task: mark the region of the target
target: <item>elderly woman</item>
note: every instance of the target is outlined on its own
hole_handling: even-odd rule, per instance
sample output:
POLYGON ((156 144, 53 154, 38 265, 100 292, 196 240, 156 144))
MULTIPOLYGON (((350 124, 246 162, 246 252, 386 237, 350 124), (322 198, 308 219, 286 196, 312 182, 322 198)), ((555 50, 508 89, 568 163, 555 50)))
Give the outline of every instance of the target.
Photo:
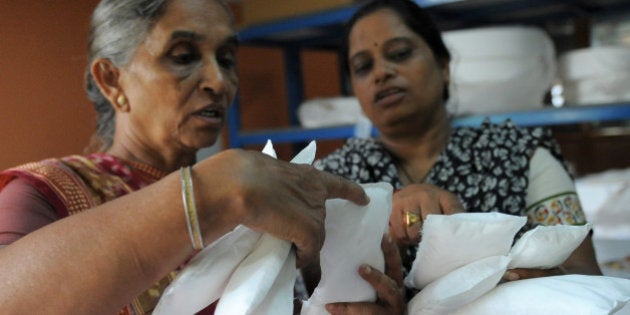
POLYGON ((235 63, 237 44, 230 13, 224 4, 217 0, 103 0, 94 11, 91 26, 87 90, 98 111, 98 128, 102 149, 95 154, 44 160, 3 171, 0 176, 0 299, 3 314, 149 314, 176 271, 199 250, 241 224, 293 242, 297 249, 298 264, 302 265, 316 257, 324 239, 324 203, 327 198, 345 198, 364 205, 368 200, 360 186, 333 175, 318 171, 311 167, 278 161, 255 152, 229 150, 195 164, 196 151, 215 142, 224 123, 227 108, 234 99, 238 81, 235 63))
MULTIPOLYGON (((396 189, 389 231, 403 249, 403 263, 409 268, 417 250, 422 220, 429 214, 452 213, 464 210, 474 212, 498 212, 529 217, 526 230, 538 225, 565 224, 583 225, 585 221, 572 179, 565 168, 557 145, 548 131, 540 128, 520 129, 508 122, 500 124, 485 123, 477 128, 452 128, 445 104, 448 98, 450 54, 429 14, 410 0, 373 0, 361 7, 348 23, 343 54, 346 59, 353 90, 364 112, 381 134, 378 139, 349 139, 345 145, 316 163, 316 167, 358 182, 390 182, 396 189)), ((508 280, 561 273, 601 274, 595 258, 590 235, 560 268, 552 270, 512 270, 506 274, 508 280)))

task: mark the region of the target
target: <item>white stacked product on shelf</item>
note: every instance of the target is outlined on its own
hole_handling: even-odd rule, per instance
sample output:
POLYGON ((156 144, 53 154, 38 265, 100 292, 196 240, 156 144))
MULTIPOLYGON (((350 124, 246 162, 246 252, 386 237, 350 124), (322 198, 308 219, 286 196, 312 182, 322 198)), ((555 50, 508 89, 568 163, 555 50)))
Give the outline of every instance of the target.
POLYGON ((297 112, 298 117, 302 126, 308 128, 314 128, 345 125, 353 125, 358 123, 361 119, 365 117, 363 113, 357 98, 350 96, 339 96, 341 97, 320 98, 316 98, 305 101, 298 107, 297 112))
POLYGON ((456 115, 480 114, 539 109, 543 107, 544 96, 555 80, 556 68, 556 60, 553 42, 545 31, 539 28, 524 26, 505 26, 501 27, 489 27, 443 32, 443 39, 452 56, 450 67, 451 77, 449 108, 456 115))
POLYGON ((630 100, 630 47, 616 46, 609 46, 605 47, 596 47, 572 50, 559 57, 559 69, 558 74, 563 86, 563 95, 568 105, 585 105, 621 102, 630 100))
MULTIPOLYGON (((603 172, 591 174, 576 179, 575 183, 586 218, 593 226, 593 242, 597 259, 604 275, 620 277, 630 279, 630 167, 621 169, 610 169, 603 172)), ((630 314, 630 306, 628 306, 628 314, 630 314)))

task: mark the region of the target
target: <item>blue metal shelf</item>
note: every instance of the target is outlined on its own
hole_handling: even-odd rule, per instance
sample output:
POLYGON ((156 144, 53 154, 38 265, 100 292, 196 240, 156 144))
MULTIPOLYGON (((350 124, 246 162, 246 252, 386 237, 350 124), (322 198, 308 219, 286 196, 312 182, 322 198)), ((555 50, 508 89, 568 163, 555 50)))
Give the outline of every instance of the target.
MULTIPOLYGON (((274 129, 251 131, 250 132, 244 131, 240 132, 237 147, 249 145, 264 144, 268 139, 275 143, 291 143, 308 142, 312 140, 326 140, 343 139, 351 137, 354 135, 354 126, 348 125, 346 126, 342 126, 323 128, 315 128, 311 129, 301 128, 292 128, 274 129)), ((236 146, 231 144, 232 148, 236 146)))
MULTIPOLYGON (((280 45, 300 43, 303 45, 306 41, 314 41, 314 39, 320 37, 329 38, 331 33, 338 38, 339 36, 339 30, 345 21, 349 20, 358 7, 356 4, 340 7, 310 14, 305 14, 298 17, 291 17, 277 21, 248 26, 239 31, 239 38, 242 42, 261 45, 280 45)), ((432 7, 442 4, 458 2, 463 0, 443 0, 439 1, 433 0, 414 0, 414 2, 423 7, 432 7)))
MULTIPOLYGON (((559 108, 550 108, 538 110, 459 117, 453 120, 453 126, 478 126, 486 119, 496 123, 502 122, 509 118, 518 126, 545 126, 617 121, 630 121, 630 103, 620 103, 618 104, 611 104, 580 106, 570 106, 559 108)), ((271 140, 275 143, 288 143, 307 142, 313 140, 321 140, 344 139, 354 136, 355 132, 354 126, 339 126, 335 127, 306 129, 302 128, 294 128, 272 129, 252 131, 240 131, 235 143, 232 143, 232 147, 240 147, 248 145, 264 144, 267 140, 271 140)), ((372 133, 376 136, 376 130, 372 133)))
POLYGON ((512 112, 488 115, 479 115, 464 117, 458 117, 453 121, 453 125, 458 126, 478 126, 484 119, 489 118, 491 122, 501 122, 510 119, 518 126, 538 126, 561 125, 611 121, 619 121, 630 120, 630 103, 620 103, 618 104, 587 105, 569 106, 558 108, 549 108, 537 110, 512 112))
MULTIPOLYGON (((278 143, 295 143, 316 140, 344 139, 354 135, 354 126, 346 126, 312 129, 299 128, 296 114, 297 108, 303 99, 302 73, 300 55, 300 50, 305 48, 336 49, 340 43, 340 30, 344 22, 348 20, 357 9, 354 4, 344 7, 247 27, 239 30, 239 39, 243 45, 250 45, 282 48, 284 54, 287 96, 290 117, 289 128, 246 131, 242 130, 238 98, 229 111, 228 121, 229 141, 231 147, 241 147, 247 145, 263 144, 269 139, 278 143)), ((622 12, 630 12, 630 0, 441 0, 413 0, 419 5, 428 9, 443 30, 506 23, 522 22, 535 24, 542 21, 573 17, 613 15, 622 12)), ((613 121, 630 121, 630 103, 552 108, 537 110, 455 118, 453 122, 454 126, 476 126, 487 118, 494 122, 500 122, 510 118, 516 125, 523 126, 561 125, 613 121)))
MULTIPOLYGON (((413 0, 420 6, 428 9, 442 30, 464 28, 485 25, 512 24, 516 21, 527 24, 540 24, 546 21, 580 17, 587 15, 600 16, 614 15, 630 11, 630 1, 626 0, 413 0)), ((281 20, 253 25, 249 25, 239 30, 239 39, 245 44, 271 46, 286 46, 290 45, 331 47, 330 45, 336 45, 343 25, 357 9, 356 5, 345 6, 295 17, 289 17, 281 20)))

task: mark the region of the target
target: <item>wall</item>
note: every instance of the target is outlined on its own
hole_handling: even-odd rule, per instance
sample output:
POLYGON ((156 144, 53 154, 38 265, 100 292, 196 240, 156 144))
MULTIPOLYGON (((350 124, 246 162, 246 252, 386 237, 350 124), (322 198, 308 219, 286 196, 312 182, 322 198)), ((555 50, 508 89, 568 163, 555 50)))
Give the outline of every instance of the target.
MULTIPOLYGON (((241 45, 238 56, 238 63, 240 83, 239 92, 242 130, 248 130, 282 128, 286 127, 289 121, 285 72, 282 50, 278 48, 261 47, 241 45)), ((333 97, 341 94, 341 85, 339 75, 338 54, 333 51, 306 50, 301 54, 304 86, 304 96, 307 100, 316 97, 333 97)), ((296 151, 307 143, 294 145, 286 144, 274 144, 279 159, 290 160, 296 151)), ((318 141, 317 157, 321 157, 343 144, 343 140, 318 141)), ((238 1, 234 0, 231 4, 237 26, 243 26, 242 4, 238 1)), ((263 145, 246 146, 246 149, 261 150, 263 145)), ((229 146, 229 140, 224 136, 224 145, 229 146)))
MULTIPOLYGON (((277 48, 269 48, 241 46, 239 52, 240 99, 240 103, 242 129, 247 130, 279 128, 286 127, 289 121, 286 86, 282 51, 277 48)), ((334 52, 329 51, 307 50, 301 54, 304 79, 304 96, 306 100, 317 97, 332 97, 341 95, 341 85, 338 73, 338 55, 334 52)), ((279 159, 290 160, 298 149, 305 144, 296 144, 296 148, 285 144, 274 144, 279 159)), ((321 156, 342 144, 342 141, 318 141, 317 157, 321 156)), ((255 145, 246 148, 258 150, 262 149, 262 145, 255 145)))
POLYGON ((95 125, 95 118, 93 110, 83 91, 83 73, 86 61, 87 34, 89 15, 97 0, 5 0, 0 3, 0 169, 51 156, 61 156, 73 153, 81 153, 87 143, 95 125))

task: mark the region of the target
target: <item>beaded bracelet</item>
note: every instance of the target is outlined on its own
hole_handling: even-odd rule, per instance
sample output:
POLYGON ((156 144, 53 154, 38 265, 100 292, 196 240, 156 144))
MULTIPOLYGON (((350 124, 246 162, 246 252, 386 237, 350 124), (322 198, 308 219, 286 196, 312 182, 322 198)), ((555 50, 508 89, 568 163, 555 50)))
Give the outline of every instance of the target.
POLYGON ((194 197, 194 191, 191 173, 191 166, 187 166, 180 169, 181 176, 182 194, 183 203, 185 212, 188 229, 193 249, 200 250, 204 248, 203 240, 199 223, 194 197))

